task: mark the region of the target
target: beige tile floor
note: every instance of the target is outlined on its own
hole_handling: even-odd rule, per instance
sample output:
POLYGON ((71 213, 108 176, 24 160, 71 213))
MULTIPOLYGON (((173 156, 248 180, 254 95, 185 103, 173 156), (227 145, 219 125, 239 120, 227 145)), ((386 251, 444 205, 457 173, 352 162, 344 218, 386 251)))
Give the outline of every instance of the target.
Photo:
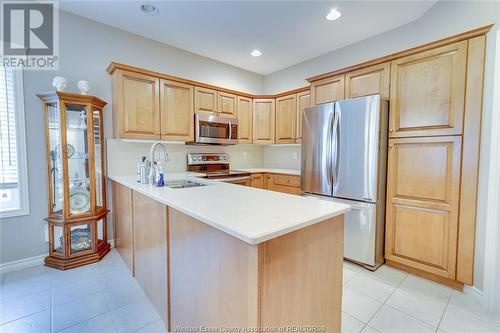
MULTIPOLYGON (((81 332, 137 332, 148 333, 165 332, 161 320, 118 254, 113 250, 102 262, 68 271, 55 270, 40 266, 1 275, 0 300, 0 333, 21 332, 81 332)), ((344 284, 342 332, 380 332, 384 333, 425 332, 453 333, 458 332, 500 332, 500 314, 487 311, 470 296, 385 266, 373 273, 346 261, 344 265, 344 284)))

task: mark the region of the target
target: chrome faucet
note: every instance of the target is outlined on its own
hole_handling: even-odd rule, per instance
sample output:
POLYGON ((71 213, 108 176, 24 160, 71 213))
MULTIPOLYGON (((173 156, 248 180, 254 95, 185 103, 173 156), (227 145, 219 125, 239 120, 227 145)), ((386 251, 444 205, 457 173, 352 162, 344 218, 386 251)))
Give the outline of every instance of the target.
POLYGON ((157 163, 157 161, 165 162, 169 162, 169 157, 165 147, 161 142, 154 142, 150 148, 149 157, 150 169, 148 177, 148 181, 150 185, 154 185, 155 180, 157 175, 156 174, 155 166, 157 163), (156 153, 155 151, 157 147, 161 147, 160 148, 159 154, 154 154, 156 153), (155 159, 155 156, 159 157, 157 158, 159 159, 155 159))

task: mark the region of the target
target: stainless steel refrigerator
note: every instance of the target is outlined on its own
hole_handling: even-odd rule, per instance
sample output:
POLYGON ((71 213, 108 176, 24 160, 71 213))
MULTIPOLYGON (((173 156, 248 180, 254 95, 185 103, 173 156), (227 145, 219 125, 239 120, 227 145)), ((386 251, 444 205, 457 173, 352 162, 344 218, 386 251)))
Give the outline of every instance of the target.
POLYGON ((323 104, 304 109, 301 157, 301 187, 304 195, 350 204, 352 209, 345 217, 344 258, 357 262, 372 270, 378 268, 384 261, 383 250, 384 240, 385 202, 387 155, 388 102, 377 95, 363 97, 323 104))

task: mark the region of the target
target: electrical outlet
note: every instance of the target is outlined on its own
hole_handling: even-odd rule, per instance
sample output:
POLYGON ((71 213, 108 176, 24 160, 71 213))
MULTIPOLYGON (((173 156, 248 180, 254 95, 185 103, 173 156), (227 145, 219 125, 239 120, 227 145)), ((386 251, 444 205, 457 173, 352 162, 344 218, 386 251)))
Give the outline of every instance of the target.
POLYGON ((243 152, 243 159, 246 159, 248 155, 248 153, 247 152, 243 152))
POLYGON ((297 152, 293 152, 292 155, 293 160, 298 160, 298 153, 297 152))

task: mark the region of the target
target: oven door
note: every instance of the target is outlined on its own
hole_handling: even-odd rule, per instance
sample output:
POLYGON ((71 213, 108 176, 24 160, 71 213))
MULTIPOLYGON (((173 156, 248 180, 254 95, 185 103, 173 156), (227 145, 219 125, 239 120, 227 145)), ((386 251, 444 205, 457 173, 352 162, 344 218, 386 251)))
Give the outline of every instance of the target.
POLYGON ((195 119, 195 143, 211 144, 230 145, 238 143, 238 133, 237 131, 238 123, 237 119, 204 114, 196 114, 195 119))

